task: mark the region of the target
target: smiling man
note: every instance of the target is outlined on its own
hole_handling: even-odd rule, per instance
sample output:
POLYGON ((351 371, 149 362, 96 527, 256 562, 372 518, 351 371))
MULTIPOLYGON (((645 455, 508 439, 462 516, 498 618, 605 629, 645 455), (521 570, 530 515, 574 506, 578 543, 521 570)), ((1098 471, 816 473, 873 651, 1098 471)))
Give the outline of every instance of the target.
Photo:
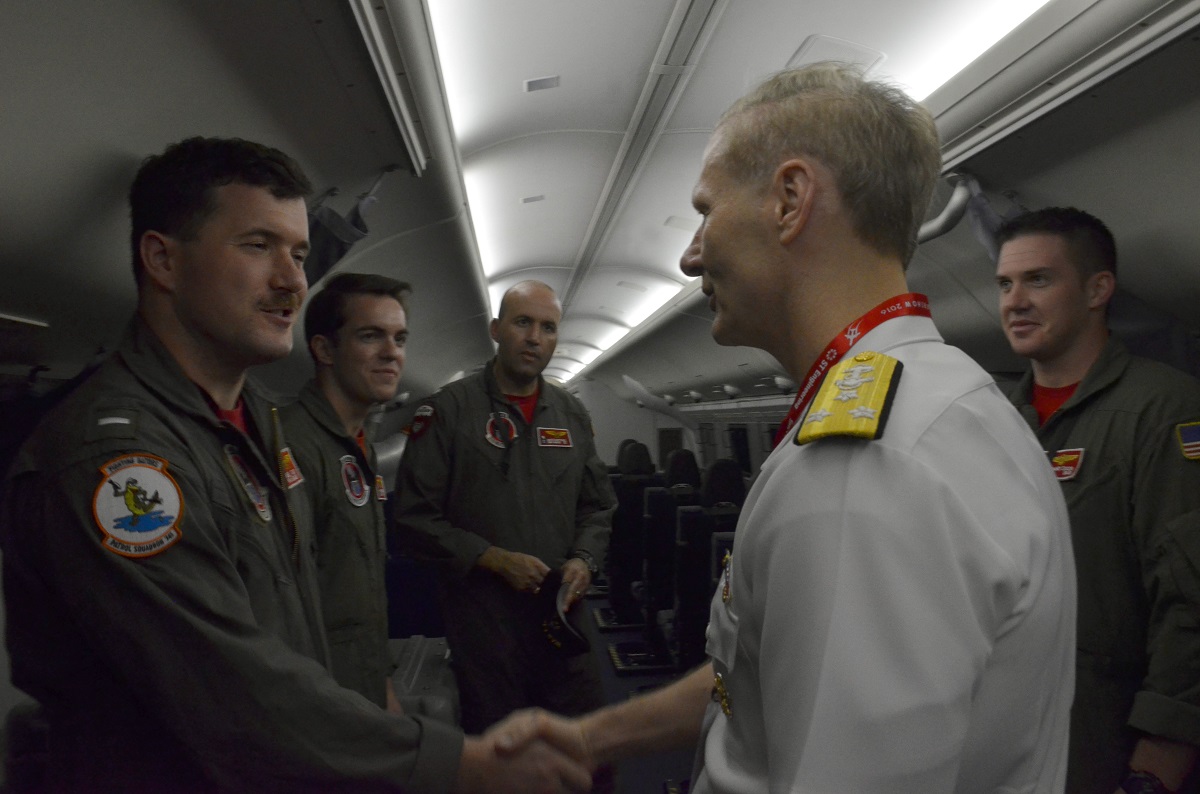
POLYGON ((333 675, 340 683, 393 712, 401 713, 390 676, 395 669, 388 650, 387 598, 384 579, 386 554, 384 504, 387 497, 366 421, 371 408, 394 398, 404 366, 407 337, 407 298, 409 285, 378 274, 341 273, 333 277, 309 302, 305 314, 305 333, 316 376, 302 389, 298 401, 281 412, 286 433, 302 474, 310 480, 308 489, 315 525, 317 567, 325 625, 328 633, 333 675))
MULTIPOLYGON (((1134 356, 1109 332, 1105 317, 1116 286, 1116 245, 1102 221, 1075 208, 1047 208, 1015 217, 999 229, 1000 252, 996 272, 1002 325, 1013 351, 1031 361, 1031 369, 1011 395, 1050 457, 1067 503, 1078 575, 1077 686, 1072 712, 1068 794, 1111 794, 1119 786, 1129 793, 1178 791, 1196 765, 1200 735, 1200 640, 1195 629, 1200 599, 1200 382, 1163 364, 1134 356)), ((1194 779, 1186 790, 1197 791, 1194 779)))
MULTIPOLYGON (((499 757, 492 737, 466 737, 449 725, 386 713, 332 678, 317 590, 306 480, 282 433, 277 414, 247 379, 247 368, 287 355, 306 286, 302 265, 309 247, 306 205, 310 184, 295 161, 277 150, 239 139, 190 138, 143 162, 130 192, 133 260, 138 289, 137 312, 117 352, 43 420, 21 451, 5 482, 0 520, 8 646, 14 684, 40 702, 49 725, 44 784, 47 791, 128 792, 516 792, 587 790, 588 771, 544 746, 527 755, 499 757)), ((399 369, 394 353, 386 366, 347 356, 347 403, 392 389, 399 369)), ((395 311, 384 326, 395 346, 395 311)))
POLYGON ((731 555, 712 600, 706 648, 710 661, 671 686, 565 724, 544 716, 541 734, 588 751, 597 763, 666 747, 696 744, 693 794, 745 792, 887 792, 893 794, 1057 793, 1065 775, 1067 721, 1072 680, 1074 581, 1065 508, 1047 464, 1032 434, 984 370, 939 337, 925 296, 909 292, 904 275, 939 172, 937 131, 928 112, 892 86, 866 80, 851 66, 819 64, 772 76, 722 115, 710 139, 692 199, 702 223, 680 264, 684 274, 698 277, 715 315, 711 333, 722 345, 751 345, 771 353, 801 386, 791 412, 742 509, 731 555))
POLYGON ((562 308, 552 289, 539 281, 523 281, 508 289, 489 328, 497 347, 496 357, 477 373, 445 386, 418 409, 398 477, 396 515, 402 546, 416 557, 434 562, 440 569, 442 607, 461 698, 464 729, 481 731, 520 707, 535 705, 570 714, 582 713, 605 703, 593 655, 567 656, 554 649, 543 634, 544 601, 536 596, 552 569, 563 577, 568 608, 585 593, 605 551, 615 502, 606 469, 596 454, 589 415, 577 398, 540 377, 555 349, 562 308))

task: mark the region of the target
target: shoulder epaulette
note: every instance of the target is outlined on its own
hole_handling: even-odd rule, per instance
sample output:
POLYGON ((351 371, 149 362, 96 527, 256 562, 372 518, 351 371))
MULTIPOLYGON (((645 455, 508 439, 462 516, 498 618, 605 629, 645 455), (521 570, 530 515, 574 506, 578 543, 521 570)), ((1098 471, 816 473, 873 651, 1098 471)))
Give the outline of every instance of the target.
POLYGON ((864 352, 842 361, 833 367, 825 378, 810 407, 795 438, 795 443, 801 445, 829 436, 848 436, 869 439, 879 438, 883 432, 902 370, 902 362, 880 353, 864 352))

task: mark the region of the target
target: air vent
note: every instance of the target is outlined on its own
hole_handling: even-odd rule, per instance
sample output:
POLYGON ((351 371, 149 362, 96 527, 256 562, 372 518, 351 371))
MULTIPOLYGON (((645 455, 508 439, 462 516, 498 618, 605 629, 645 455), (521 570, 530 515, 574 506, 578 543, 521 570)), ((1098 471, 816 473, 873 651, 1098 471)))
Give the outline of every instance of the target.
POLYGON ((622 280, 617 282, 617 286, 643 293, 648 290, 645 286, 632 282, 622 280))
POLYGON ((528 204, 538 202, 545 200, 545 194, 534 195, 525 197, 521 199, 521 203, 528 204))
POLYGON ((556 75, 546 77, 531 79, 524 81, 524 91, 528 93, 541 90, 556 88, 560 86, 560 76, 556 75))

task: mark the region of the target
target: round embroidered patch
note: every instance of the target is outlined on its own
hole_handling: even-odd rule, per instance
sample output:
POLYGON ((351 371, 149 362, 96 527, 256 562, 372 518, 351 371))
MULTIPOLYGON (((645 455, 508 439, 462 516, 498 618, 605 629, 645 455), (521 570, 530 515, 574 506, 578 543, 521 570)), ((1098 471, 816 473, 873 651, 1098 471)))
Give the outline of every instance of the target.
POLYGON ((354 457, 350 455, 341 456, 341 474, 345 493, 350 503, 356 507, 361 507, 368 501, 370 493, 362 471, 354 457))
POLYGON ((500 412, 490 415, 485 430, 485 439, 494 446, 503 449, 507 447, 517 436, 517 428, 506 412, 500 412))
POLYGON ((102 478, 93 495, 93 516, 104 536, 103 545, 111 551, 127 557, 147 557, 161 552, 179 540, 182 535, 178 525, 183 513, 183 499, 179 487, 167 471, 168 462, 152 455, 138 453, 120 456, 100 466, 102 478))
POLYGON ((419 438, 428 428, 432 423, 435 414, 435 410, 433 406, 429 404, 422 404, 416 411, 412 422, 409 428, 409 435, 413 438, 419 438))

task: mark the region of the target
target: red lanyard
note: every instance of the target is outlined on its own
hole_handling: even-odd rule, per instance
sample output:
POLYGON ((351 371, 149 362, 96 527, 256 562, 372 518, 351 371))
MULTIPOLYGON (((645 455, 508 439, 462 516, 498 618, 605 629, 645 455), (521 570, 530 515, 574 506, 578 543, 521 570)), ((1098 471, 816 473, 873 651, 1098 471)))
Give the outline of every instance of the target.
POLYGON ((904 316, 931 316, 928 298, 921 293, 907 293, 889 299, 873 308, 843 329, 816 360, 801 384, 788 414, 775 437, 773 445, 778 445, 804 414, 829 368, 840 360, 859 338, 888 320, 904 316))

